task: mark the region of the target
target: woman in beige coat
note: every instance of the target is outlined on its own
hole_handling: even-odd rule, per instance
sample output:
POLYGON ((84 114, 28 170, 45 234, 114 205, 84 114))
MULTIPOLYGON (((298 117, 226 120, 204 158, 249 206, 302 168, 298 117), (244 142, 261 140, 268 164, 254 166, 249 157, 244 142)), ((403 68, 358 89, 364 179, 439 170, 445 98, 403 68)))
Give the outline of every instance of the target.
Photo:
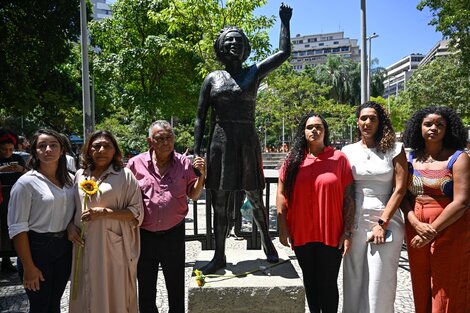
POLYGON ((83 147, 82 158, 82 168, 76 173, 75 180, 76 187, 75 200, 77 209, 74 220, 70 224, 68 228, 69 238, 74 244, 74 257, 73 261, 70 305, 69 309, 71 313, 96 312, 105 313, 138 312, 137 300, 136 277, 137 262, 140 254, 140 241, 138 227, 141 223, 143 218, 143 210, 141 194, 138 184, 130 170, 123 168, 122 154, 113 135, 106 131, 97 131, 91 135, 83 147))

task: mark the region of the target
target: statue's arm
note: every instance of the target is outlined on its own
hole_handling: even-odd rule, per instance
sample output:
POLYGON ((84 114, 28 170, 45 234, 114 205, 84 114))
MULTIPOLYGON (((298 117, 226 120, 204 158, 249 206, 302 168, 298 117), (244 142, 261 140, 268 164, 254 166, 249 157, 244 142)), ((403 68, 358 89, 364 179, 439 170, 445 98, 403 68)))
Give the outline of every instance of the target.
POLYGON ((292 8, 283 4, 282 3, 279 12, 281 23, 280 35, 279 46, 279 51, 262 61, 257 65, 259 74, 261 78, 265 77, 268 73, 280 66, 282 63, 288 59, 291 53, 290 23, 290 20, 292 16, 292 8))
POLYGON ((205 127, 205 123, 209 106, 210 100, 210 95, 212 76, 211 72, 205 79, 202 85, 199 97, 198 104, 197 114, 195 123, 194 134, 194 153, 197 157, 201 155, 201 149, 203 141, 205 127))

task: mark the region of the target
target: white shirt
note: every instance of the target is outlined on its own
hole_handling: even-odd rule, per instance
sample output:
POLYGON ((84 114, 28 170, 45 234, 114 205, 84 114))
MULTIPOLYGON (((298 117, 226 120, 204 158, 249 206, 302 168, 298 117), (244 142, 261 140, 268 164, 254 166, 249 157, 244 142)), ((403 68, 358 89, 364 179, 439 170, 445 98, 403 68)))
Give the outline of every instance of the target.
POLYGON ((35 170, 31 170, 22 176, 14 185, 11 191, 11 195, 8 207, 8 214, 7 219, 9 230, 9 235, 11 239, 18 234, 24 232, 31 230, 40 233, 64 231, 69 223, 72 219, 75 209, 74 198, 74 190, 73 186, 65 186, 61 188, 52 183, 43 175, 35 170))
POLYGON ((67 168, 68 170, 74 172, 74 174, 77 170, 75 164, 75 160, 72 155, 66 154, 67 168))

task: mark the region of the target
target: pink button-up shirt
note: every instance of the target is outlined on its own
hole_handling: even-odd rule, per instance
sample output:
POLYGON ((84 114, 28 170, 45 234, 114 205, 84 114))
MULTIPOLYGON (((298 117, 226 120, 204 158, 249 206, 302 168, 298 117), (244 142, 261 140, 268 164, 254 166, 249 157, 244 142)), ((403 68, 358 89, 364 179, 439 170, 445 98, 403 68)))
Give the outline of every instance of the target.
POLYGON ((141 188, 144 207, 144 219, 141 228, 152 232, 168 230, 183 221, 188 211, 187 197, 197 178, 192 167, 191 160, 176 152, 173 152, 171 163, 166 173, 162 176, 158 173, 151 157, 153 150, 149 150, 130 159, 127 166, 134 174, 141 188))

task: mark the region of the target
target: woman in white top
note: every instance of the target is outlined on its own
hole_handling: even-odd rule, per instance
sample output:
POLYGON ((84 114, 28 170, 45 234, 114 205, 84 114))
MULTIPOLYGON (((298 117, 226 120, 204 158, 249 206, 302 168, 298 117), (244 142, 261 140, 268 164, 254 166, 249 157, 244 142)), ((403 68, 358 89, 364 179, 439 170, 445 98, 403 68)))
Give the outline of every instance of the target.
POLYGON ((34 134, 31 150, 31 158, 28 166, 32 169, 21 177, 12 188, 8 211, 9 236, 13 241, 18 257, 18 270, 30 303, 30 312, 60 312, 60 300, 65 289, 71 270, 72 245, 67 238, 66 228, 73 216, 75 206, 74 200, 73 177, 67 172, 64 146, 60 134, 52 130, 39 130, 34 134))
POLYGON ((359 313, 364 312, 393 312, 397 281, 397 272, 400 253, 404 237, 404 222, 398 207, 406 192, 407 164, 403 144, 395 141, 395 134, 388 116, 382 106, 374 102, 368 102, 358 107, 356 111, 359 142, 345 146, 342 150, 348 158, 351 165, 355 184, 355 195, 356 207, 355 226, 352 234, 354 238, 349 254, 344 257, 343 270, 343 289, 344 297, 343 312, 359 313))

